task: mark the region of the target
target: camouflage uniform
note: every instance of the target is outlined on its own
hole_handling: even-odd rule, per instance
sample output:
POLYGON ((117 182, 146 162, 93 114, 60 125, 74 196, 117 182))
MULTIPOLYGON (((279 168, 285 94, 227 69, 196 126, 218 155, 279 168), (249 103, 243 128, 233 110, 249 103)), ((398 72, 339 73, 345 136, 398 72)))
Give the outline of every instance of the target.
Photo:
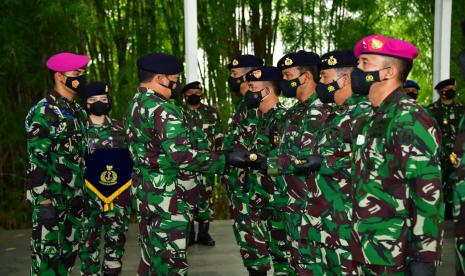
POLYGON ((225 158, 216 154, 194 150, 189 140, 188 128, 183 119, 183 114, 180 108, 170 103, 168 99, 150 89, 139 87, 129 107, 125 122, 126 135, 133 160, 135 164, 132 177, 132 187, 131 191, 139 224, 141 252, 141 258, 138 271, 139 275, 155 274, 160 275, 183 275, 187 273, 186 250, 186 239, 187 225, 190 220, 193 207, 187 201, 188 195, 182 181, 178 180, 178 173, 182 170, 214 173, 223 171, 225 158))
POLYGON ((27 148, 29 159, 27 170, 27 199, 32 205, 32 237, 31 241, 32 257, 31 275, 63 275, 72 270, 77 254, 82 213, 83 160, 82 158, 85 151, 85 130, 86 112, 74 101, 68 100, 59 95, 55 90, 50 95, 38 102, 29 112, 26 118, 27 148), (50 227, 38 224, 39 204, 47 199, 51 201, 58 214, 58 225, 50 227))
MULTIPOLYGON (((356 268, 353 263, 349 247, 351 235, 352 206, 351 151, 352 141, 356 139, 358 128, 362 121, 371 115, 371 106, 366 97, 353 96, 348 98, 345 104, 336 108, 334 112, 329 115, 325 128, 317 140, 316 153, 322 156, 323 160, 320 170, 316 174, 315 178, 310 179, 322 194, 322 200, 319 206, 320 212, 310 219, 311 223, 309 230, 309 237, 321 249, 322 257, 322 271, 336 275, 356 275, 356 268)), ((309 205, 309 208, 316 208, 309 205)))
POLYGON ((450 161, 449 157, 452 152, 455 142, 457 129, 460 118, 465 114, 464 108, 460 105, 453 103, 449 105, 441 104, 443 103, 439 100, 429 106, 429 112, 436 120, 439 126, 442 136, 442 142, 440 151, 442 175, 442 182, 445 202, 449 204, 452 200, 453 188, 455 184, 449 176, 451 175, 454 169, 450 161))
MULTIPOLYGON (((121 262, 124 252, 124 245, 126 240, 125 233, 127 232, 130 219, 130 194, 128 188, 113 200, 114 208, 108 211, 104 211, 104 202, 92 191, 88 188, 84 186, 84 216, 82 228, 82 240, 79 254, 81 262, 81 273, 84 275, 98 274, 100 272, 107 274, 116 275, 121 273, 122 262, 121 262), (102 226, 104 230, 104 261, 100 266, 100 240, 102 226)), ((91 153, 95 149, 101 149, 122 148, 127 147, 123 127, 121 123, 106 116, 103 125, 94 125, 89 120, 88 135, 88 148, 91 153)))
POLYGON ((455 226, 455 245, 456 271, 456 275, 465 275, 465 264, 464 260, 465 256, 465 187, 465 158, 462 157, 465 149, 465 117, 462 117, 458 127, 456 141, 451 159, 451 160, 455 166, 455 182, 453 198, 453 210, 455 226))
MULTIPOLYGON (((266 271, 270 269, 270 257, 268 253, 265 237, 261 227, 257 228, 257 224, 252 221, 259 221, 258 217, 251 215, 251 210, 249 202, 249 193, 250 187, 249 178, 249 170, 232 167, 227 167, 227 169, 222 177, 222 182, 227 185, 231 215, 234 221, 233 226, 236 241, 240 248, 240 252, 244 266, 248 269, 252 269, 260 271, 266 271)), ((252 144, 253 137, 256 132, 258 123, 257 109, 247 109, 242 98, 236 106, 236 112, 230 120, 228 130, 223 142, 223 150, 228 151, 233 149, 240 150, 247 150, 252 144)))
POLYGON ((299 172, 294 165, 295 160, 312 154, 316 143, 316 138, 318 134, 324 127, 323 123, 331 110, 331 105, 323 104, 318 98, 317 94, 313 93, 306 101, 297 103, 286 112, 286 123, 277 152, 268 159, 268 175, 276 175, 278 193, 280 198, 278 203, 284 212, 284 218, 290 246, 291 256, 291 264, 297 274, 313 273, 317 274, 321 273, 316 265, 321 263, 321 251, 310 242, 308 234, 310 226, 309 217, 314 216, 313 212, 320 212, 319 202, 321 198, 321 192, 308 180, 315 175, 299 172))
MULTIPOLYGON (((282 211, 276 209, 274 200, 276 192, 275 177, 264 175, 261 171, 250 170, 248 177, 250 185, 249 196, 250 211, 252 215, 259 219, 256 221, 252 220, 255 231, 261 231, 264 233, 268 249, 273 265, 275 275, 289 275, 292 270, 289 265, 290 252, 288 246, 282 211)), ((271 151, 275 150, 279 141, 279 136, 283 129, 285 123, 283 119, 286 111, 280 102, 263 114, 259 112, 257 131, 254 136, 251 145, 248 149, 251 152, 269 155, 271 151)))
MULTIPOLYGON (((182 107, 186 112, 188 122, 193 134, 193 141, 199 144, 199 150, 206 150, 217 151, 221 149, 222 138, 221 125, 218 112, 215 108, 201 103, 199 109, 191 109, 187 106, 182 107)), ((200 174, 197 178, 199 184, 199 195, 197 199, 197 207, 194 213, 194 220, 203 221, 213 220, 213 211, 210 207, 210 201, 213 189, 215 174, 200 174)))
POLYGON ((400 87, 388 96, 384 100, 374 111, 374 115, 370 121, 362 127, 362 130, 355 140, 352 175, 354 185, 353 230, 350 248, 355 261, 359 263, 362 271, 368 274, 375 274, 389 272, 402 274, 410 261, 433 263, 438 261, 442 245, 443 229, 443 209, 439 153, 439 146, 441 142, 440 132, 436 123, 415 100, 404 94, 400 87))

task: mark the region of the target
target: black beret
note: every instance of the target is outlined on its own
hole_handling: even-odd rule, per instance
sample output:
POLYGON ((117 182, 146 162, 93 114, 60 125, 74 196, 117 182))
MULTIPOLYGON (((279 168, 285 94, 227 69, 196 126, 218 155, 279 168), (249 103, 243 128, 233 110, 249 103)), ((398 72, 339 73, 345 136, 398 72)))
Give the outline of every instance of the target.
POLYGON ((174 75, 179 73, 183 70, 183 66, 180 60, 174 56, 168 54, 162 53, 153 53, 140 57, 137 62, 137 65, 140 70, 148 71, 149 72, 170 75, 174 75))
POLYGON ((415 89, 420 90, 420 88, 419 84, 412 80, 406 80, 403 87, 406 88, 417 88, 415 89))
POLYGON ((228 65, 228 69, 238 68, 253 67, 259 67, 264 65, 264 64, 263 60, 253 55, 246 54, 248 55, 241 55, 237 56, 231 60, 231 61, 228 65))
POLYGON ((320 70, 322 70, 336 68, 352 67, 356 67, 357 65, 357 60, 352 50, 347 50, 342 51, 332 51, 325 54, 321 56, 320 63, 319 62, 320 70))
POLYGON ((318 54, 312 52, 308 52, 303 50, 301 50, 295 53, 291 53, 287 54, 281 58, 278 62, 277 67, 281 70, 282 70, 293 67, 300 66, 309 66, 318 65, 320 58, 318 54))
POLYGON ((94 82, 87 84, 81 97, 84 102, 90 97, 98 95, 108 95, 108 87, 106 83, 102 82, 94 82))
POLYGON ((453 78, 449 78, 451 79, 447 79, 439 82, 434 88, 434 89, 438 90, 450 85, 456 85, 455 79, 453 78))
POLYGON ((196 81, 189 83, 185 85, 182 89, 181 93, 183 93, 190 89, 198 89, 202 90, 202 86, 200 82, 196 81))
POLYGON ((251 71, 246 74, 246 80, 249 81, 278 81, 283 78, 282 77, 281 71, 276 67, 272 66, 263 66, 255 69, 251 71))

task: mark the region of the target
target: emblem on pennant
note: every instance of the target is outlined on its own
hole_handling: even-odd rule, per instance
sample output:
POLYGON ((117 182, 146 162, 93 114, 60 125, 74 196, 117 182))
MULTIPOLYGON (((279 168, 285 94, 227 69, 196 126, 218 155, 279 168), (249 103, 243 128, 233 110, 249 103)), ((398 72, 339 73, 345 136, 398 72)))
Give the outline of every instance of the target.
POLYGON ((117 183, 117 173, 111 169, 113 169, 113 166, 111 165, 107 165, 106 167, 106 171, 102 172, 100 176, 100 183, 107 186, 114 185, 117 183))

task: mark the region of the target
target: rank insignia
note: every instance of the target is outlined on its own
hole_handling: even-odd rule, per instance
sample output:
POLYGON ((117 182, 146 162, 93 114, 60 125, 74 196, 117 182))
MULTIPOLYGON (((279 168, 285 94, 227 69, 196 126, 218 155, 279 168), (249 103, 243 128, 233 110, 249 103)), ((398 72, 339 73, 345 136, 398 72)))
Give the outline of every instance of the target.
POLYGON ((444 125, 447 125, 448 124, 448 120, 444 119, 443 122, 444 125))
POLYGON ((274 135, 273 137, 273 141, 275 145, 278 145, 280 142, 280 137, 278 135, 274 135))
POLYGON ((237 59, 235 59, 232 61, 232 65, 234 66, 237 66, 239 63, 237 59))
POLYGON ((455 152, 452 152, 449 157, 450 159, 450 163, 451 161, 452 165, 456 166, 458 164, 458 160, 457 156, 455 152))
POLYGON ((328 65, 333 66, 337 64, 338 63, 336 58, 335 58, 332 56, 331 55, 327 62, 328 65))
POLYGON ((105 85, 105 92, 108 93, 109 91, 108 85, 105 85))
POLYGON ((289 66, 293 64, 293 60, 288 57, 287 57, 284 62, 284 65, 289 66))
POLYGON ((261 70, 255 70, 254 72, 253 70, 253 75, 256 79, 260 79, 262 74, 261 70))

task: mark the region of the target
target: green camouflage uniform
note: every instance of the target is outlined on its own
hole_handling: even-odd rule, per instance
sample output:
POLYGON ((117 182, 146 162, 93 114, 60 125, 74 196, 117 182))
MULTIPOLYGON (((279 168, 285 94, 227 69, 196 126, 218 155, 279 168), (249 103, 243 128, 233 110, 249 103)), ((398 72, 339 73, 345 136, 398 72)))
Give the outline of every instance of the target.
MULTIPOLYGON (((270 269, 270 258, 267 247, 264 233, 254 226, 258 220, 258 217, 252 216, 249 201, 249 191, 250 187, 249 178, 249 170, 233 167, 227 167, 222 178, 222 183, 225 183, 227 188, 231 214, 234 221, 233 225, 233 229, 237 243, 240 248, 240 252, 244 266, 248 269, 252 269, 260 271, 266 271, 270 269)), ((257 109, 247 109, 242 98, 241 98, 236 107, 236 112, 230 120, 227 133, 224 138, 223 145, 223 150, 228 151, 233 149, 246 151, 252 144, 253 137, 256 132, 258 122, 257 109)))
MULTIPOLYGON (((222 136, 221 124, 218 112, 215 108, 201 103, 198 109, 191 109, 187 106, 183 106, 187 116, 188 123, 193 134, 193 141, 199 144, 199 150, 206 150, 217 151, 221 150, 222 136)), ((196 177, 199 184, 199 193, 197 199, 197 207, 194 213, 194 220, 203 221, 213 220, 213 211, 210 207, 210 201, 214 185, 215 175, 213 174, 200 174, 196 177)))
POLYGON ((465 202, 465 158, 462 157, 465 149, 465 117, 462 117, 459 124, 457 132, 456 141, 451 159, 451 160, 455 166, 455 186, 453 197, 453 210, 455 226, 455 246, 456 254, 455 252, 456 264, 456 275, 465 275, 465 202))
POLYGON ((68 100, 59 95, 55 90, 50 95, 38 102, 29 112, 26 118, 27 146, 29 161, 27 168, 27 178, 26 195, 27 199, 32 205, 32 237, 31 241, 32 257, 31 275, 63 275, 72 270, 77 255, 82 214, 83 160, 83 155, 85 151, 85 132, 86 112, 74 101, 68 100), (58 214, 58 225, 51 227, 47 227, 38 224, 39 204, 47 199, 51 201, 58 214))
MULTIPOLYGON (((82 240, 79 255, 81 262, 81 273, 84 275, 92 275, 100 273, 117 275, 121 273, 122 259, 124 252, 124 247, 126 239, 125 234, 127 232, 130 219, 130 194, 128 188, 113 200, 114 208, 108 211, 104 211, 104 202, 92 191, 88 187, 84 187, 84 216, 82 228, 82 240), (100 247, 101 231, 102 227, 104 232, 104 257, 102 265, 100 265, 100 247)), ((101 149, 124 148, 128 146, 125 140, 125 136, 122 124, 116 120, 105 117, 104 123, 100 125, 94 125, 89 120, 88 135, 88 149, 90 153, 95 149, 101 149)))
POLYGON ((448 105, 444 104, 439 100, 429 106, 429 112, 436 120, 439 126, 442 136, 442 142, 440 151, 441 160, 442 178, 444 197, 446 203, 451 203, 452 201, 453 188, 455 184, 450 176, 453 172, 454 168, 450 161, 449 157, 455 144, 456 134, 459 121, 465 114, 465 110, 462 106, 455 103, 448 105))
POLYGON ((352 141, 356 139, 358 128, 362 121, 371 115, 371 106, 366 97, 354 96, 348 98, 345 104, 336 108, 329 116, 324 130, 318 138, 315 152, 324 158, 320 169, 310 181, 315 183, 322 195, 321 205, 309 206, 309 211, 312 215, 309 231, 310 240, 314 241, 321 250, 322 256, 322 271, 331 275, 357 275, 357 270, 352 261, 349 245, 351 234, 352 206, 351 151, 352 141))
MULTIPOLYGON (((253 217, 257 217, 257 220, 252 220, 254 231, 263 231, 266 240, 268 249, 273 265, 275 275, 289 275, 292 270, 289 264, 290 255, 284 223, 282 211, 275 208, 274 201, 276 190, 276 177, 264 175, 261 171, 250 170, 248 176, 250 185, 249 196, 250 211, 253 217)), ((251 152, 269 155, 271 151, 275 150, 279 142, 280 135, 283 129, 285 123, 283 119, 286 111, 280 102, 278 103, 265 113, 259 113, 257 130, 248 149, 251 152)))
POLYGON ((188 127, 185 123, 181 109, 159 94, 152 90, 140 87, 135 95, 129 107, 125 122, 126 135, 134 164, 131 191, 139 224, 141 252, 141 259, 138 270, 139 275, 182 275, 187 274, 186 247, 186 235, 188 223, 194 206, 189 204, 185 186, 183 181, 178 180, 178 174, 181 170, 213 173, 222 172, 225 160, 224 156, 206 152, 194 150, 189 140, 188 127))
POLYGON ((355 140, 352 173, 354 187, 353 230, 350 248, 355 261, 360 264, 361 269, 365 274, 392 273, 402 274, 410 261, 436 263, 440 256, 440 248, 442 247, 444 206, 441 188, 441 178, 439 148, 441 141, 439 129, 436 123, 419 104, 404 93, 400 87, 384 99, 382 103, 374 109, 374 114, 370 121, 363 126, 362 130, 355 140))
POLYGON ((323 273, 317 270, 321 262, 321 251, 311 243, 308 236, 308 229, 310 225, 308 220, 313 214, 307 214, 306 210, 311 210, 313 205, 317 210, 322 193, 314 186, 310 186, 311 182, 308 180, 315 175, 299 172, 294 165, 294 161, 312 154, 314 149, 318 132, 324 128, 324 123, 331 110, 331 105, 323 104, 318 98, 317 94, 313 93, 306 101, 297 103, 286 112, 286 123, 277 152, 268 159, 268 175, 277 175, 276 180, 279 197, 278 205, 284 212, 284 216, 291 254, 291 264, 297 274, 302 275, 323 273))

